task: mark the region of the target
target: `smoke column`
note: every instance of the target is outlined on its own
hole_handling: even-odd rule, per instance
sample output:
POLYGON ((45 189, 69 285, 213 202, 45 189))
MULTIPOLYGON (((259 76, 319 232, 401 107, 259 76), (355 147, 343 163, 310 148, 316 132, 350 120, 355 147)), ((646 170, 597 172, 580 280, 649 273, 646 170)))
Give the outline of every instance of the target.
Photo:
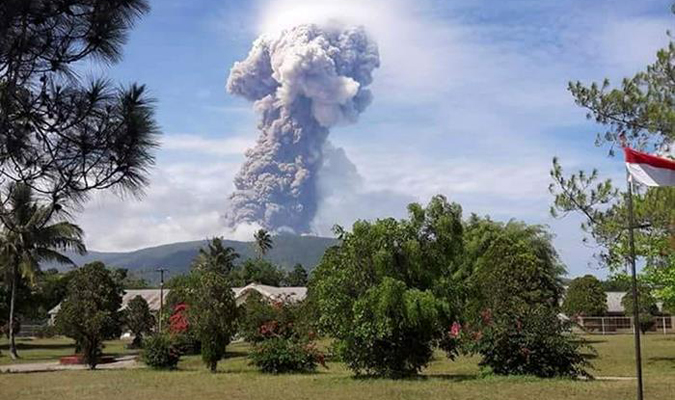
POLYGON ((300 25, 274 36, 264 35, 256 40, 246 59, 235 63, 230 72, 227 84, 228 91, 254 102, 254 109, 261 114, 260 135, 254 147, 246 152, 246 159, 234 182, 236 190, 231 196, 225 221, 228 226, 235 227, 242 223, 256 223, 270 230, 286 229, 299 233, 308 233, 317 209, 317 173, 323 162, 323 149, 331 127, 339 124, 354 123, 371 101, 372 95, 367 87, 372 81, 372 71, 379 66, 379 55, 377 46, 361 27, 300 25))

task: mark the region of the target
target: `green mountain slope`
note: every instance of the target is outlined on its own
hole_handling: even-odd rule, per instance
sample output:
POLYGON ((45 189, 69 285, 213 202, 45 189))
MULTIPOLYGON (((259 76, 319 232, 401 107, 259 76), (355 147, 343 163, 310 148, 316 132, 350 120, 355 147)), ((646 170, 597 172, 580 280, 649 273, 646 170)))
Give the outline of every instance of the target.
MULTIPOLYGON (((151 282, 157 282, 158 276, 156 269, 161 267, 169 270, 168 277, 187 272, 191 262, 206 241, 195 241, 174 243, 127 252, 103 252, 91 251, 86 255, 69 254, 70 258, 79 266, 94 261, 101 261, 110 267, 126 268, 136 276, 143 278, 151 282)), ((320 260, 327 248, 337 244, 337 239, 311 236, 302 236, 283 234, 274 237, 274 248, 265 256, 269 260, 287 270, 291 269, 296 263, 300 263, 308 270, 312 270, 320 260)), ((224 244, 233 248, 240 256, 239 262, 257 256, 253 242, 225 240, 224 244)), ((69 268, 66 266, 44 265, 43 268, 55 267, 62 270, 69 268)))

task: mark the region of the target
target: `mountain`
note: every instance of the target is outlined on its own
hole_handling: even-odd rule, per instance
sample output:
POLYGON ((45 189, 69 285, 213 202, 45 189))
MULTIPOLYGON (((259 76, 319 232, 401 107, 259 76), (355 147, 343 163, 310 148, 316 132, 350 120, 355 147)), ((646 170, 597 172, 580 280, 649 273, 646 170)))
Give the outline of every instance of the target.
MULTIPOLYGON (((199 249, 206 245, 206 240, 174 243, 127 252, 105 252, 91 251, 83 256, 76 254, 66 254, 79 266, 95 261, 102 261, 109 267, 126 268, 134 275, 150 282, 157 282, 159 278, 156 269, 161 267, 167 269, 169 277, 188 272, 191 262, 197 254, 199 249)), ((327 248, 337 244, 337 239, 312 236, 300 236, 288 234, 273 236, 274 246, 265 258, 286 270, 291 269, 295 264, 300 263, 309 271, 317 265, 327 248)), ((239 262, 256 256, 254 243, 229 240, 224 240, 224 245, 232 247, 240 256, 239 262)), ((53 267, 63 270, 68 266, 44 265, 43 269, 53 267)))

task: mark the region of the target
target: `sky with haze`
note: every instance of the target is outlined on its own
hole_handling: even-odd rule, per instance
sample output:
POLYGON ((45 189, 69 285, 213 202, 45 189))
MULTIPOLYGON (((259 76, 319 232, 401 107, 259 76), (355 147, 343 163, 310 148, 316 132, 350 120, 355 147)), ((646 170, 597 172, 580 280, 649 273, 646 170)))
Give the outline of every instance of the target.
POLYGON ((349 226, 356 218, 405 217, 405 205, 413 201, 426 203, 433 194, 443 194, 462 205, 466 216, 473 212, 504 221, 512 218, 549 226, 571 277, 589 272, 604 275, 591 258, 595 250, 583 244, 577 216, 557 220, 550 217, 549 170, 554 155, 568 171, 598 167, 603 177, 624 180, 622 159, 607 157, 608 149, 594 146, 595 134, 604 128, 586 119, 586 112, 575 104, 566 86, 569 81, 593 82, 608 78, 615 84, 653 62, 657 50, 668 44, 667 32, 675 23, 668 0, 508 0, 336 0, 152 0, 152 11, 140 20, 130 36, 122 62, 109 68, 96 67, 88 75, 104 74, 120 84, 144 83, 157 101, 157 119, 164 133, 146 196, 141 200, 117 197, 109 193, 95 195, 78 220, 86 232, 89 249, 105 251, 126 251, 154 245, 223 235, 232 238, 249 240, 250 231, 226 232, 221 219, 245 150, 256 141, 258 117, 248 102, 226 93, 225 82, 233 62, 243 59, 257 36, 298 23, 337 20, 364 25, 380 47, 381 66, 371 87, 375 99, 356 124, 332 128, 330 139, 352 162, 329 166, 322 179, 324 197, 314 224, 315 233, 328 236, 333 223, 349 226))

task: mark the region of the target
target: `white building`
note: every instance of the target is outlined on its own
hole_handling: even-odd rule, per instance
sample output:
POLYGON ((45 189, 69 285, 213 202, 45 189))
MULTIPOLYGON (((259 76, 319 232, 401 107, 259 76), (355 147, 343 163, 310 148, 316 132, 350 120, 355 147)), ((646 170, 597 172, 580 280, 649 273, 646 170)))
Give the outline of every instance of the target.
MULTIPOLYGON (((241 305, 246 299, 249 294, 254 291, 259 293, 266 298, 272 300, 283 298, 293 301, 298 301, 302 300, 306 297, 307 287, 277 287, 252 283, 244 287, 238 287, 232 288, 237 305, 241 305)), ((158 312, 160 308, 160 289, 137 289, 132 290, 125 290, 122 300, 122 304, 121 309, 125 309, 130 301, 137 296, 144 298, 148 304, 151 311, 158 312)), ((53 324, 57 313, 60 309, 60 304, 49 311, 50 324, 53 324)), ((168 294, 171 289, 164 289, 163 294, 165 301, 168 294)))

